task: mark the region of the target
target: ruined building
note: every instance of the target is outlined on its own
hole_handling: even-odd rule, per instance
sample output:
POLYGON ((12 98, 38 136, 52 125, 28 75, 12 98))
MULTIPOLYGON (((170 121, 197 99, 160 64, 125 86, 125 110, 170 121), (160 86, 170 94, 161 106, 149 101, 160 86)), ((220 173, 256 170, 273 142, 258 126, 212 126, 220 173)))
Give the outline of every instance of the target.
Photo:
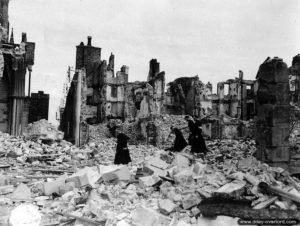
POLYGON ((165 103, 166 107, 166 112, 170 114, 179 114, 194 115, 200 117, 212 114, 218 117, 225 115, 243 120, 253 119, 255 110, 254 89, 255 81, 243 79, 243 72, 239 71, 239 78, 232 79, 226 80, 228 81, 218 83, 217 88, 217 94, 212 94, 212 84, 210 83, 204 84, 200 81, 198 76, 192 77, 181 77, 168 84, 168 90, 166 94, 166 99, 165 103))
POLYGON ((163 108, 164 95, 165 81, 165 72, 160 72, 160 63, 155 59, 151 59, 149 67, 149 71, 147 81, 143 82, 134 82, 126 84, 125 105, 126 106, 125 111, 125 117, 130 119, 137 118, 147 118, 150 116, 154 117, 162 114, 163 108))
POLYGON ((183 77, 179 78, 172 82, 168 83, 168 89, 166 95, 165 106, 167 114, 190 115, 196 115, 200 117, 205 116, 203 115, 211 114, 213 110, 212 103, 212 87, 211 83, 204 84, 200 81, 198 76, 193 77, 183 77))
POLYGON ((230 79, 224 82, 217 83, 217 94, 212 93, 212 84, 210 83, 205 84, 200 81, 198 76, 192 77, 181 77, 168 84, 168 88, 165 100, 165 110, 167 114, 188 115, 192 115, 201 118, 212 115, 213 121, 207 122, 202 128, 205 135, 214 138, 220 138, 225 137, 230 138, 235 138, 247 135, 249 131, 243 130, 243 121, 253 119, 255 112, 255 99, 254 97, 255 81, 243 79, 243 72, 239 70, 239 77, 234 79, 230 79))
POLYGON ((61 129, 65 132, 66 137, 73 137, 72 127, 74 119, 74 112, 76 88, 74 84, 77 82, 77 74, 79 70, 84 69, 85 71, 84 79, 87 79, 83 84, 83 88, 82 92, 84 96, 84 106, 81 113, 82 120, 87 122, 89 124, 94 124, 102 122, 108 118, 123 118, 125 106, 124 87, 128 80, 128 67, 124 66, 115 75, 114 70, 114 55, 111 54, 108 65, 106 60, 101 60, 101 48, 92 46, 91 37, 88 37, 88 41, 86 45, 82 42, 76 48, 76 72, 73 78, 73 81, 67 95, 66 102, 60 125, 61 129))
POLYGON ((30 98, 25 93, 25 82, 27 69, 29 72, 29 85, 28 90, 30 94, 31 73, 34 62, 34 57, 35 43, 27 42, 26 34, 22 33, 22 40, 20 44, 15 44, 14 41, 13 33, 11 33, 10 43, 8 40, 9 25, 8 16, 8 8, 9 0, 0 0, 0 7, 1 16, 0 21, 1 25, 0 28, 0 132, 7 132, 13 135, 21 135, 24 127, 28 124, 28 118, 30 98))
POLYGON ((243 80, 243 72, 239 70, 239 78, 230 79, 225 82, 218 83, 217 88, 217 93, 218 99, 213 101, 217 106, 217 115, 219 116, 225 114, 231 117, 240 119, 245 120, 253 119, 255 111, 254 89, 255 81, 251 80, 243 80))
POLYGON ((49 94, 46 94, 42 91, 38 91, 38 93, 31 93, 30 103, 29 108, 29 113, 28 122, 30 123, 41 120, 42 119, 48 120, 49 104, 49 94))
MULTIPOLYGON (((91 41, 91 37, 88 37, 87 45, 81 42, 76 48, 76 71, 70 89, 69 89, 63 114, 61 119, 60 127, 65 133, 65 139, 74 140, 75 109, 79 97, 76 98, 77 92, 76 88, 78 73, 82 73, 82 81, 80 107, 80 122, 82 127, 80 131, 85 130, 88 125, 95 124, 111 119, 140 118, 146 118, 155 115, 160 115, 163 104, 164 94, 164 85, 165 77, 164 72, 160 72, 159 63, 155 59, 150 61, 150 67, 148 77, 148 81, 142 82, 128 83, 129 66, 122 66, 120 71, 115 72, 114 59, 113 53, 109 58, 109 61, 101 60, 101 48, 92 46, 91 41), (86 123, 87 126, 82 126, 82 122, 86 123)), ((82 138, 84 133, 79 136, 82 138)))

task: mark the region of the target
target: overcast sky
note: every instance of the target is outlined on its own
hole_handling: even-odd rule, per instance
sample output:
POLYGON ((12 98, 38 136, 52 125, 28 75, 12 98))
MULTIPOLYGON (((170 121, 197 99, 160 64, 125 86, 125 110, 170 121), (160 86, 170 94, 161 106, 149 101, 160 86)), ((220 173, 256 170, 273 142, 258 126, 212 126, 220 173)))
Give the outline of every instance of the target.
POLYGON ((22 32, 27 32, 28 41, 36 42, 35 63, 32 76, 32 92, 43 90, 50 95, 50 121, 54 122, 57 108, 62 92, 62 87, 66 77, 67 67, 75 65, 75 47, 89 35, 93 36, 92 45, 102 48, 102 59, 107 59, 112 51, 115 55, 115 66, 117 70, 123 65, 129 65, 129 81, 146 80, 149 68, 149 59, 156 58, 160 62, 161 70, 165 70, 167 82, 171 81, 178 77, 198 75, 203 82, 211 81, 215 87, 217 82, 238 76, 238 70, 243 70, 246 79, 254 79, 260 64, 269 56, 279 56, 290 66, 292 57, 300 52, 300 0, 211 0, 207 1, 201 0, 11 0, 9 9, 10 25, 14 28, 15 42, 20 42, 22 32))

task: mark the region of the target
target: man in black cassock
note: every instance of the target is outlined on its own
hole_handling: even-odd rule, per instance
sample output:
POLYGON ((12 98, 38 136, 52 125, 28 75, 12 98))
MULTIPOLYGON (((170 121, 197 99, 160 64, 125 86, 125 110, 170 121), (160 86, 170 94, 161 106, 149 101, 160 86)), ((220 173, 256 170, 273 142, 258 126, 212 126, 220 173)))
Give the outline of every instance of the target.
POLYGON ((188 125, 190 132, 190 134, 188 140, 190 146, 191 144, 191 152, 194 153, 203 153, 205 156, 207 152, 208 151, 206 146, 205 141, 202 135, 201 122, 199 121, 194 122, 192 119, 186 117, 187 123, 188 121, 188 125))
POLYGON ((181 131, 177 128, 175 128, 171 127, 171 133, 174 133, 175 134, 175 138, 174 143, 172 147, 167 149, 168 150, 172 151, 173 152, 179 152, 183 150, 187 145, 187 143, 181 131))
POLYGON ((119 133, 117 137, 117 145, 115 157, 114 162, 114 164, 127 164, 132 161, 131 160, 129 150, 127 144, 127 143, 130 138, 123 133, 119 133))

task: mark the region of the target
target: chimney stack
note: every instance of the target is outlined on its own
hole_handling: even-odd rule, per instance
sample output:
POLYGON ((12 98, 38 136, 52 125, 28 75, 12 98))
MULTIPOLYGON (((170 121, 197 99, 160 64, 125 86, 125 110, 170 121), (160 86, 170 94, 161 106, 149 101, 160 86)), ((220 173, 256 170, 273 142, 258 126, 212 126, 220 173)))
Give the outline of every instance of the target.
POLYGON ((243 71, 241 70, 239 70, 239 79, 241 79, 242 81, 243 77, 243 71))
POLYGON ((24 31, 22 34, 22 42, 27 42, 27 35, 24 31))
POLYGON ((88 41, 87 45, 90 46, 91 46, 92 37, 90 36, 88 36, 88 41))

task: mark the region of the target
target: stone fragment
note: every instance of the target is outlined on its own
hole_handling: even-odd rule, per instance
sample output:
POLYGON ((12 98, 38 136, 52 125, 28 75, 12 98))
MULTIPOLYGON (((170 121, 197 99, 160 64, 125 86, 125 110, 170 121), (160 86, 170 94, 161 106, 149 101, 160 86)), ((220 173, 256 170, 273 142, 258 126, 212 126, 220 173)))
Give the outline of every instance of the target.
POLYGON ((24 201, 28 200, 31 200, 31 194, 32 196, 30 189, 25 184, 21 183, 15 190, 12 195, 11 198, 13 200, 17 200, 21 201, 26 200, 24 201))
POLYGON ((167 215, 174 211, 174 209, 178 206, 175 204, 170 200, 168 199, 161 199, 158 201, 158 205, 160 209, 161 213, 165 214, 166 215, 167 215))
POLYGON ((151 165, 148 164, 143 168, 147 171, 152 171, 153 173, 153 175, 160 176, 166 176, 167 174, 167 170, 161 169, 151 165))
POLYGON ((139 179, 139 183, 141 186, 148 187, 152 186, 158 182, 159 180, 159 178, 155 176, 147 176, 145 177, 140 177, 139 179))
POLYGON ((138 206, 133 213, 132 218, 132 224, 135 226, 145 226, 164 225, 169 225, 171 219, 167 217, 156 212, 155 210, 141 206, 138 206))
POLYGON ((194 216, 198 216, 200 214, 200 210, 196 207, 194 207, 191 209, 191 213, 192 212, 194 216))
POLYGON ((231 182, 227 184, 226 184, 218 189, 216 192, 219 193, 225 193, 231 195, 235 194, 239 194, 245 187, 247 182, 243 181, 236 180, 231 182))
POLYGON ((244 174, 244 179, 248 182, 254 186, 257 186, 259 184, 260 180, 256 177, 248 173, 246 174, 244 174))
POLYGON ((175 183, 180 184, 188 184, 193 182, 194 181, 193 176, 193 174, 191 170, 190 169, 187 169, 183 170, 178 172, 180 173, 175 174, 174 177, 175 183))
POLYGON ((65 183, 73 182, 76 188, 79 188, 85 186, 89 184, 89 180, 87 174, 82 174, 84 175, 72 176, 68 178, 66 178, 65 183))
POLYGON ((256 167, 257 167, 258 163, 258 162, 254 157, 250 156, 250 157, 239 160, 237 166, 239 170, 247 171, 256 167))
POLYGON ((65 185, 65 179, 68 177, 65 175, 57 179, 56 180, 44 183, 44 194, 47 195, 53 195, 51 194, 55 193, 59 194, 59 189, 60 187, 65 185))
POLYGON ((95 169, 90 167, 86 167, 84 168, 79 170, 74 174, 76 175, 83 176, 81 175, 86 175, 86 176, 88 180, 88 184, 93 187, 95 187, 96 182, 100 179, 101 176, 98 170, 99 169, 95 169))
POLYGON ((129 226, 131 225, 124 220, 120 220, 122 221, 117 222, 116 226, 129 226))
POLYGON ((60 131, 58 131, 54 125, 50 124, 47 120, 43 119, 42 120, 29 124, 25 129, 24 133, 22 134, 28 139, 34 139, 49 140, 53 141, 58 140, 62 140, 64 135, 64 133, 60 131))
POLYGON ((177 154, 176 153, 175 158, 172 164, 176 166, 177 166, 178 169, 181 169, 188 168, 190 163, 189 159, 185 156, 184 156, 181 154, 177 154))
POLYGON ((121 220, 128 216, 128 213, 121 213, 117 215, 116 218, 117 220, 121 220))
POLYGON ((13 192, 15 190, 13 185, 7 185, 5 186, 0 186, 0 195, 8 194, 13 192))
POLYGON ((184 222, 186 221, 180 220, 179 221, 176 225, 177 226, 191 226, 191 224, 184 222))
POLYGON ((184 209, 189 209, 195 206, 201 202, 201 198, 196 194, 194 193, 190 193, 192 194, 189 194, 183 197, 182 201, 182 205, 184 209))
POLYGON ((10 184, 10 178, 6 175, 0 175, 0 186, 5 186, 10 184))
POLYGON ((199 176, 200 174, 200 176, 204 174, 205 172, 206 164, 198 163, 198 162, 194 165, 193 169, 193 173, 199 176))
POLYGON ((276 200, 275 202, 275 206, 276 205, 282 209, 287 210, 291 207, 290 206, 286 201, 282 201, 276 200))
POLYGON ((59 195, 63 195, 68 192, 73 191, 76 186, 74 182, 69 182, 67 183, 66 183, 60 186, 59 187, 58 193, 59 195))
POLYGON ((112 166, 104 167, 102 165, 102 171, 100 167, 100 172, 104 181, 111 181, 113 180, 126 181, 130 180, 131 176, 131 174, 127 166, 123 165, 125 166, 112 166))

